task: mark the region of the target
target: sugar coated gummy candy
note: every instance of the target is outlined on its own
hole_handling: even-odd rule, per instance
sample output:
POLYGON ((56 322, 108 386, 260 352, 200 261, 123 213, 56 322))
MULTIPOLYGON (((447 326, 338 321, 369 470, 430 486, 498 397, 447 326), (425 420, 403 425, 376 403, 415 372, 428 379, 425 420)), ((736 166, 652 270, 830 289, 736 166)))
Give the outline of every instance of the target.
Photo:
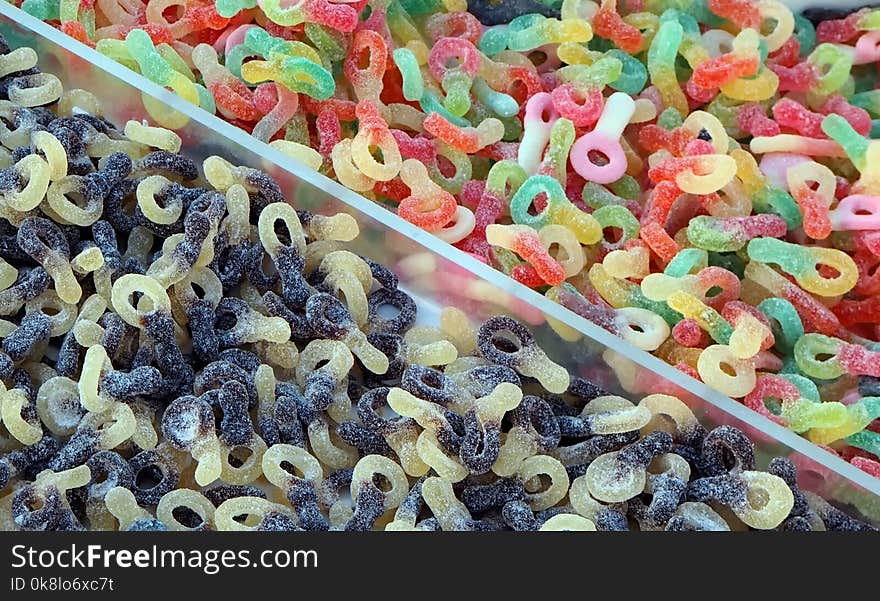
MULTIPOLYGON (((31 530, 538 531, 871 529, 799 486, 794 463, 778 456, 761 472, 749 437, 729 425, 707 430, 682 400, 653 390, 636 404, 559 365, 528 326, 501 314, 476 324, 460 309, 444 308, 436 325, 417 323, 418 306, 390 269, 348 249, 359 230, 353 217, 296 210, 270 175, 213 155, 198 163, 186 156, 176 117, 146 99, 150 120, 113 124, 101 118, 100 99, 39 70, 36 53, 0 44, 0 309, 0 423, 0 515, 6 528, 31 530)), ((841 24, 813 24, 774 1, 628 5, 611 1, 391 3, 165 2, 71 6, 29 1, 15 3, 201 108, 219 116, 608 330, 875 474, 878 444, 877 290, 875 130, 874 9, 841 24)), ((635 377, 608 355, 622 381, 640 395, 635 377)), ((581 335, 553 322, 561 336, 574 343, 581 335)))

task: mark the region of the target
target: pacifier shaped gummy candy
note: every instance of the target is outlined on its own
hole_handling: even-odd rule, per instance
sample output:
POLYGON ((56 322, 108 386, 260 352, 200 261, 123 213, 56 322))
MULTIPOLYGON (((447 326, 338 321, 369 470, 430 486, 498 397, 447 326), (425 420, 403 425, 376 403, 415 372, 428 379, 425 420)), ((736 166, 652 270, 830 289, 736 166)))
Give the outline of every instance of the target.
MULTIPOLYGON (((517 280, 737 399, 745 399, 766 373, 814 378, 824 400, 838 401, 868 376, 845 368, 832 383, 803 372, 793 352, 802 335, 815 333, 868 349, 878 338, 878 214, 880 145, 873 138, 880 112, 875 70, 878 55, 877 8, 814 23, 777 1, 649 3, 640 7, 587 0, 444 3, 221 1, 138 0, 126 8, 112 2, 86 6, 28 0, 20 6, 198 106, 229 121, 517 280), (694 276, 713 285, 695 290, 694 276), (166 18, 173 6, 181 18, 166 18)), ((30 212, 45 204, 45 215, 83 228, 100 221, 106 177, 94 175, 76 141, 127 153, 94 169, 123 182, 130 172, 145 178, 135 186, 142 218, 169 227, 185 215, 189 199, 149 166, 179 147, 175 136, 132 122, 126 146, 94 125, 47 125, 37 109, 57 100, 67 107, 58 79, 30 71, 37 57, 24 49, 4 54, 0 74, 28 73, 10 81, 0 132, 14 176, 0 186, 1 214, 32 239, 23 249, 42 269, 33 284, 51 281, 61 303, 79 303, 79 275, 95 272, 105 290, 113 286, 94 251, 76 246, 30 212)), ((275 314, 261 317, 227 301, 221 312, 239 317, 242 327, 229 327, 219 343, 282 345, 285 319, 294 333, 310 328, 301 315, 311 286, 291 266, 319 259, 269 244, 284 292, 260 291, 275 314)), ((196 254, 217 224, 207 198, 182 231, 162 230, 169 247, 147 276, 174 286, 213 259, 196 254)), ((328 260, 322 281, 345 291, 346 307, 358 327, 367 320, 367 297, 328 260)), ((256 253, 242 238, 221 278, 224 288, 251 269, 240 264, 256 253)), ((107 203, 126 234, 140 241, 140 216, 128 217, 116 192, 107 203)), ((375 344, 340 335, 336 341, 380 368, 375 344)), ((150 115, 162 125, 178 125, 180 117, 145 98, 150 115)), ((97 340, 97 328, 83 322, 76 329, 84 339, 97 340)), ((230 183, 220 187, 233 207, 242 193, 230 183)), ((149 312, 128 302, 126 325, 149 312)), ((195 323, 206 310, 189 302, 185 311, 195 323)), ((700 512, 683 512, 681 524, 695 521, 700 512)), ((13 292, 1 297, 4 307, 18 303, 13 292)), ((579 334, 552 323, 572 341, 579 334)), ((848 454, 842 438, 830 446, 848 454)))

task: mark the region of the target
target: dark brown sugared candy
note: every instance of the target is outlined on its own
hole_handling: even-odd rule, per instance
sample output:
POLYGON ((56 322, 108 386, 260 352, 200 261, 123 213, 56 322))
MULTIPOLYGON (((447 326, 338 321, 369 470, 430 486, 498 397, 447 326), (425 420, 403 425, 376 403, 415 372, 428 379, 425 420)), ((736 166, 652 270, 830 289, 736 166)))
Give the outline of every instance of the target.
POLYGON ((140 505, 156 506, 163 495, 177 487, 180 477, 180 472, 178 466, 165 456, 154 450, 148 450, 137 454, 128 461, 134 475, 135 480, 132 492, 140 505))
POLYGON ((161 428, 163 437, 174 446, 182 450, 189 449, 194 442, 214 431, 214 414, 209 403, 199 397, 188 395, 177 398, 167 407, 162 417, 161 428))
POLYGON ((365 482, 359 488, 355 503, 354 513, 349 520, 344 526, 344 531, 367 531, 372 530, 376 521, 384 512, 384 504, 386 495, 373 482, 365 482))
POLYGON ((305 315, 308 324, 317 337, 334 340, 342 340, 348 333, 357 328, 357 326, 348 310, 335 296, 325 293, 318 293, 310 296, 305 304, 305 315))
POLYGON ((85 529, 70 509, 65 505, 62 494, 56 486, 47 486, 43 492, 38 491, 35 485, 29 484, 18 490, 14 495, 12 502, 12 516, 15 522, 22 530, 39 531, 81 531, 85 529))
POLYGON ((232 498, 247 497, 256 497, 266 499, 267 497, 266 493, 256 486, 244 485, 220 484, 203 491, 204 496, 217 508, 224 502, 232 498))
POLYGON ((506 502, 502 509, 502 515, 507 526, 515 531, 536 531, 540 528, 540 524, 529 506, 524 501, 518 500, 506 502))
POLYGON ((638 496, 629 502, 629 508, 632 516, 647 530, 653 530, 662 529, 672 517, 682 500, 687 485, 685 481, 673 474, 667 473, 652 477, 652 489, 650 502, 647 506, 638 496))
POLYGON ((353 421, 347 421, 338 424, 335 431, 340 438, 350 445, 356 448, 364 455, 376 454, 394 458, 394 452, 382 436, 353 421))
POLYGON ((231 379, 223 384, 219 393, 219 404, 223 414, 220 426, 220 439, 228 447, 247 444, 254 435, 254 427, 248 412, 248 401, 247 388, 240 382, 231 379))
POLYGON ((134 521, 126 530, 128 532, 145 532, 168 531, 168 527, 164 523, 157 519, 153 518, 142 518, 134 521))
POLYGON ((496 316, 489 319, 480 326, 477 337, 477 345, 483 357, 494 363, 514 369, 521 366, 523 358, 522 349, 535 345, 535 341, 531 333, 520 323, 507 316, 496 316))
POLYGON ((748 486, 739 475, 729 474, 713 476, 693 480, 687 484, 686 496, 689 501, 706 502, 717 502, 727 506, 745 502, 748 490, 748 486))
POLYGON ((464 435, 460 438, 459 457, 463 465, 472 474, 484 474, 490 471, 493 465, 498 458, 501 446, 501 432, 498 424, 485 425, 481 423, 473 409, 464 416, 464 435))
POLYGON ((329 524, 318 504, 318 496, 312 482, 293 476, 291 485, 286 494, 288 500, 296 512, 302 529, 308 531, 329 531, 329 524))
POLYGON ((479 514, 494 508, 502 508, 511 501, 522 501, 525 496, 525 490, 522 482, 514 478, 500 478, 491 484, 473 485, 466 487, 461 494, 461 500, 472 514, 479 514))
POLYGON ((727 425, 717 427, 708 433, 703 441, 702 450, 704 465, 704 473, 708 475, 718 475, 724 473, 736 473, 754 469, 755 465, 754 448, 752 443, 744 433, 736 428, 727 425))
POLYGON ((445 407, 456 399, 457 387, 452 379, 439 370, 423 365, 414 364, 406 367, 401 377, 400 387, 416 397, 445 407))
POLYGON ((368 323, 365 329, 369 332, 380 332, 392 334, 399 334, 407 331, 415 323, 417 311, 415 301, 406 293, 397 289, 379 288, 368 295, 368 323), (398 312, 390 318, 382 314, 391 311, 398 312), (385 308, 390 306, 390 310, 385 308))
POLYGON ((257 531, 274 532, 282 532, 303 531, 290 516, 277 512, 268 512, 262 519, 256 529, 257 531))
POLYGON ((91 456, 86 463, 91 472, 91 480, 87 487, 88 498, 94 500, 102 500, 110 489, 120 486, 130 490, 134 485, 134 474, 129 464, 118 452, 103 450, 91 456))
POLYGON ((572 434, 563 432, 560 419, 555 416, 549 404, 539 397, 531 395, 525 395, 520 403, 512 413, 513 423, 527 431, 537 444, 539 449, 544 452, 548 452, 556 448, 559 444, 562 436, 572 437, 572 434))

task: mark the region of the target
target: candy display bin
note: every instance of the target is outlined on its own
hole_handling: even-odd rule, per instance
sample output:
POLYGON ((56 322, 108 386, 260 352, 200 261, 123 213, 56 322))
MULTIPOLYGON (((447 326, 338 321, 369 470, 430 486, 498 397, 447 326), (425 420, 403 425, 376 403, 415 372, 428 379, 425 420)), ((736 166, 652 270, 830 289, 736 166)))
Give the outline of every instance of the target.
POLYGON ((189 104, 151 82, 6 3, 0 1, 0 31, 12 47, 31 46, 39 53, 41 69, 57 76, 67 89, 84 88, 96 94, 103 104, 104 116, 119 125, 130 119, 146 119, 175 129, 183 141, 183 152, 196 161, 217 153, 233 163, 265 170, 276 179, 295 207, 328 214, 344 211, 354 216, 362 231, 351 250, 390 266, 400 278, 401 286, 418 301, 421 322, 436 323, 440 308, 453 305, 465 311, 475 322, 497 314, 509 314, 527 324, 548 355, 573 373, 593 380, 611 392, 636 400, 646 394, 660 392, 676 395, 686 402, 707 428, 725 423, 743 430, 755 441, 759 466, 765 469, 772 456, 789 455, 799 468, 803 488, 816 492, 851 514, 880 526, 880 482, 827 452, 633 346, 403 220, 392 213, 254 139, 241 130, 189 104))

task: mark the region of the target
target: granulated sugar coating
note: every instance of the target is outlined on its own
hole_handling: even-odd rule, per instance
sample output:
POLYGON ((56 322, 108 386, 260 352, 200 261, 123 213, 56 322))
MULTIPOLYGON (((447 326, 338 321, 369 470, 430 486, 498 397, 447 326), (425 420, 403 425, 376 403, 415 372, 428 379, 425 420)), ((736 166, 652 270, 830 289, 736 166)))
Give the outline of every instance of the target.
MULTIPOLYGON (((880 415, 871 379, 880 377, 876 344, 880 338, 880 240, 878 154, 880 8, 812 7, 795 0, 375 0, 291 3, 244 0, 140 0, 87 2, 75 8, 62 0, 13 0, 13 4, 298 160, 685 373, 830 450, 871 475, 880 474, 880 437, 872 424, 880 415)), ((64 115, 55 115, 41 103, 43 96, 61 94, 58 82, 34 69, 35 54, 25 50, 15 58, 23 68, 0 89, 13 102, 2 111, 9 165, 0 182, 10 210, 25 213, 42 203, 47 216, 81 228, 106 222, 119 233, 143 226, 159 238, 185 234, 153 274, 165 285, 187 268, 210 236, 212 194, 195 185, 199 166, 179 154, 182 138, 167 129, 130 121, 122 130, 138 153, 99 138, 113 131, 101 117, 68 114, 72 105, 92 102, 81 94, 63 99, 64 115), (32 192, 52 177, 44 202, 32 192), (133 212, 123 202, 134 194, 139 200, 133 212)), ((300 339, 311 335, 302 307, 319 283, 333 296, 372 276, 381 286, 371 294, 346 299, 346 308, 366 338, 348 347, 367 368, 381 370, 390 341, 380 335, 399 334, 412 325, 413 308, 381 265, 350 254, 303 256, 303 241, 278 243, 268 225, 291 220, 293 211, 275 212, 284 195, 266 174, 213 159, 204 166, 208 181, 221 188, 234 215, 241 215, 243 193, 226 185, 227 174, 246 189, 248 214, 263 219, 265 247, 245 243, 249 221, 240 218, 212 262, 224 289, 246 280, 262 292, 262 304, 300 339), (264 274, 260 259, 268 254, 277 269, 264 274)), ((66 248, 57 234, 15 245, 0 231, 0 245, 11 258, 37 257, 63 303, 77 297, 76 280, 58 269, 85 270, 97 257, 74 235, 66 248)), ((197 358, 261 334, 233 327, 240 304, 222 298, 223 317, 203 299, 189 298, 185 309, 197 358)), ((350 241, 357 227, 348 216, 321 217, 300 212, 295 217, 312 238, 350 241)), ((492 362, 540 366, 542 358, 526 344, 519 353, 501 344, 492 362)), ((91 235, 111 269, 121 259, 107 233, 91 235)), ((565 389, 565 375, 544 365, 539 371, 549 392, 565 389)), ((145 106, 158 125, 175 126, 174 117, 152 101, 145 106)), ((318 336, 340 342, 357 333, 346 324, 318 336)), ((622 381, 635 380, 630 366, 607 357, 622 381)), ((551 322, 565 338, 581 334, 551 322)), ((27 234, 39 225, 14 223, 27 234)), ((346 437, 365 438, 346 426, 346 437)))
POLYGON ((5 51, 0 104, 26 129, 2 138, 7 165, 1 172, 0 312, 4 317, 0 357, 2 433, 0 467, 0 527, 29 530, 314 530, 318 531, 409 530, 808 530, 869 528, 797 486, 794 467, 784 457, 772 460, 770 473, 756 471, 752 444, 744 434, 726 425, 707 432, 681 400, 654 393, 637 404, 607 393, 585 378, 574 378, 545 354, 527 327, 504 315, 473 325, 459 309, 444 309, 438 327, 415 325, 417 307, 387 268, 344 248, 359 233, 353 218, 296 212, 268 175, 212 156, 199 165, 178 154, 180 140, 168 130, 130 121, 122 130, 97 117, 69 110, 73 97, 99 111, 99 101, 84 90, 63 91, 52 75, 32 73, 32 60, 9 66, 14 56, 5 51), (388 304, 401 310, 391 319, 379 314, 388 304), (28 91, 26 104, 13 100, 12 90, 28 91))

